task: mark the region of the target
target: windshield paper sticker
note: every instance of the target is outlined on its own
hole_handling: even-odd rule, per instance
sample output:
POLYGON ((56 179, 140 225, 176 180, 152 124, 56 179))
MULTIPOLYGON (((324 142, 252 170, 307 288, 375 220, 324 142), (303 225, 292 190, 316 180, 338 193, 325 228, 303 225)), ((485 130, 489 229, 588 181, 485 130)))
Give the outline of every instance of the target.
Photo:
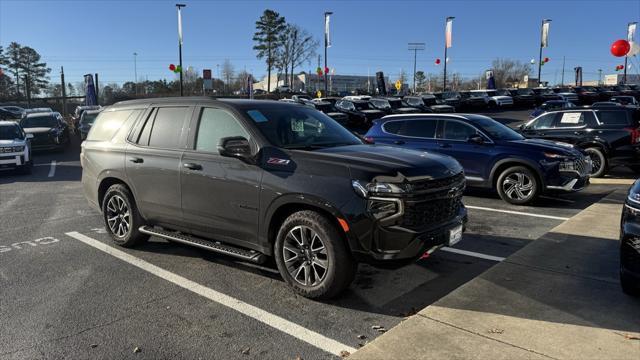
POLYGON ((246 112, 250 115, 250 116, 256 123, 267 122, 268 120, 260 111, 256 110, 250 110, 246 112))
POLYGON ((304 132, 304 120, 297 120, 295 119, 291 121, 291 130, 294 132, 304 132))
POLYGON ((571 124, 576 124, 580 123, 580 121, 582 114, 580 113, 563 113, 563 115, 560 122, 562 123, 571 124))

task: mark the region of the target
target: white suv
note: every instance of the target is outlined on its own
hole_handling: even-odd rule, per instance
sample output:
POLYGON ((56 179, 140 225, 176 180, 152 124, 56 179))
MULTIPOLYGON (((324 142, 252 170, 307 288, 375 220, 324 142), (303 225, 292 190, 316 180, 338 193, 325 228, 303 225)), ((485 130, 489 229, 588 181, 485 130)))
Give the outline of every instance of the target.
POLYGON ((498 94, 497 90, 472 90, 471 92, 479 95, 484 96, 486 104, 490 108, 500 108, 513 106, 513 99, 511 96, 501 95, 498 94))
POLYGON ((0 170, 8 168, 16 169, 22 173, 28 174, 31 173, 33 162, 31 156, 31 140, 34 134, 26 134, 18 123, 7 121, 0 121, 0 170))

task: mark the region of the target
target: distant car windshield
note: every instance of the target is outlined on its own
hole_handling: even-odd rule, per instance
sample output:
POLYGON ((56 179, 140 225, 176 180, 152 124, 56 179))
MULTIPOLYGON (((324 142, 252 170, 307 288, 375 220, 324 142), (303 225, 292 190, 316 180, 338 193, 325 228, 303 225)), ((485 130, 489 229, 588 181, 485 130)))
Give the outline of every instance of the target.
POLYGON ((357 110, 370 110, 371 108, 371 107, 368 102, 355 102, 354 104, 357 110))
POLYGON ((328 116, 316 110, 302 107, 297 108, 281 106, 283 107, 268 107, 246 111, 264 136, 275 146, 287 149, 299 149, 310 150, 329 147, 362 144, 361 140, 328 116))
POLYGON ((7 140, 22 139, 22 135, 17 125, 10 125, 8 126, 0 126, 0 140, 7 140))
POLYGON ((490 118, 486 117, 482 117, 478 116, 473 118, 473 123, 480 128, 494 140, 502 140, 506 141, 521 140, 525 138, 515 131, 508 127, 490 118))
POLYGON ((522 95, 532 95, 534 94, 532 90, 530 89, 518 89, 517 92, 517 94, 522 95))
POLYGON ((507 90, 501 90, 497 91, 497 94, 503 96, 510 96, 512 95, 511 91, 507 90))
POLYGON ((401 107, 402 107, 402 102, 399 98, 398 100, 389 100, 388 102, 390 105, 392 109, 397 109, 401 107))
POLYGON ((57 121, 54 117, 50 116, 38 116, 34 117, 29 117, 23 120, 21 124, 23 128, 31 128, 44 127, 51 128, 57 126, 57 121))
MULTIPOLYGON (((373 99, 372 98, 371 103, 378 108, 384 109, 388 109, 392 108, 392 106, 389 101, 388 101, 384 99, 373 99)), ((357 103, 356 106, 357 108, 357 103)))

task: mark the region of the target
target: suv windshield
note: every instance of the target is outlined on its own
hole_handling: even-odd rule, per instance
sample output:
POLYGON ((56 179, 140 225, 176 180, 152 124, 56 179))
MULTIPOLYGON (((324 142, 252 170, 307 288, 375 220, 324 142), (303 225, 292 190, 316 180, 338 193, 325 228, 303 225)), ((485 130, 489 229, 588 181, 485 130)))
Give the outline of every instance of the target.
POLYGON ((21 132, 18 127, 14 125, 9 125, 11 126, 0 126, 0 140, 7 140, 22 139, 22 135, 21 132))
POLYGON ((370 110, 371 108, 368 102, 354 102, 354 104, 357 110, 370 110))
POLYGON ((477 116, 473 118, 473 123, 477 126, 487 134, 494 140, 503 140, 507 141, 520 140, 524 139, 524 137, 515 131, 508 127, 490 118, 477 116))
POLYGON ((288 149, 315 149, 328 147, 363 144, 360 139, 326 115, 313 109, 284 107, 270 107, 261 109, 250 110, 246 113, 253 119, 257 127, 266 138, 275 146, 288 149))
MULTIPOLYGON (((369 101, 376 107, 382 109, 389 109, 392 107, 389 101, 388 101, 384 99, 373 99, 369 101)), ((357 106, 359 104, 356 104, 356 108, 357 106)))
POLYGON ((518 89, 517 92, 517 94, 522 95, 532 95, 535 93, 530 89, 518 89))
POLYGON ((82 119, 81 124, 89 125, 93 124, 95 120, 98 115, 98 113, 91 113, 93 114, 88 113, 84 113, 82 119))
POLYGON ((21 124, 23 128, 33 128, 42 127, 51 128, 57 126, 57 121, 54 117, 48 116, 39 116, 35 117, 29 117, 23 120, 21 124))

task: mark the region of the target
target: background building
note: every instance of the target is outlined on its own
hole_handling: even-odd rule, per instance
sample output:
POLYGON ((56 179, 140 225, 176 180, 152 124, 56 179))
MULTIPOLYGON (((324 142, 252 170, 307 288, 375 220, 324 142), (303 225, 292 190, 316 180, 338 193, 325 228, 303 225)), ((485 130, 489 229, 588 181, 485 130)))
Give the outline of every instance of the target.
MULTIPOLYGON (((356 90, 366 91, 372 93, 376 92, 376 86, 375 75, 368 76, 356 75, 331 75, 327 76, 329 92, 333 92, 340 93, 345 92, 350 93, 356 90)), ((316 74, 301 73, 294 76, 294 85, 289 87, 296 92, 305 92, 314 93, 318 90, 324 90, 324 76, 319 76, 316 74)), ((271 78, 271 91, 275 91, 278 87, 285 85, 284 75, 280 74, 273 74, 271 78)), ((267 90, 267 80, 266 75, 262 80, 254 84, 254 89, 267 90)), ((388 88, 394 84, 389 84, 389 78, 385 76, 385 82, 388 88)))

